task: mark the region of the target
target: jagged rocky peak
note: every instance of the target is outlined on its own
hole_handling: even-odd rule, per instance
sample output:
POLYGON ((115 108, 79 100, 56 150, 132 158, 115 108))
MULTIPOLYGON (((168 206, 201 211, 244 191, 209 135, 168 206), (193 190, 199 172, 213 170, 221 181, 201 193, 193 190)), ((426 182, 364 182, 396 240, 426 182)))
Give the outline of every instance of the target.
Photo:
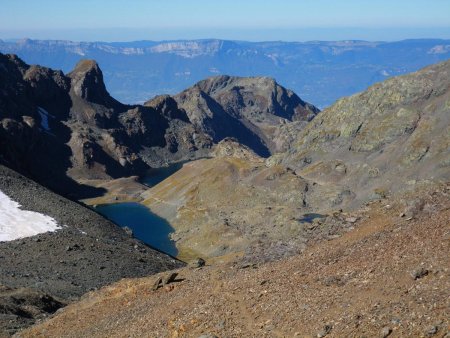
POLYGON ((0 78, 3 84, 7 81, 16 81, 22 77, 23 73, 25 73, 29 66, 24 63, 21 59, 16 56, 18 55, 10 54, 4 54, 0 53, 0 78))
POLYGON ((293 92, 278 84, 273 78, 267 77, 238 77, 222 75, 206 79, 196 84, 197 88, 211 96, 222 104, 229 106, 230 112, 236 113, 236 109, 243 106, 255 114, 257 110, 271 114, 290 120, 311 120, 319 111, 319 109, 303 101, 293 92))
POLYGON ((23 74, 29 67, 26 63, 15 54, 7 54, 3 55, 2 53, 3 58, 14 64, 22 73, 23 74))
MULTIPOLYGON (((295 120, 306 121, 312 120, 320 110, 315 107, 303 101, 293 92, 280 86, 274 79, 267 77, 236 77, 223 75, 208 78, 174 96, 178 106, 186 111, 190 120, 196 127, 213 136, 214 140, 218 142, 226 137, 235 137, 239 142, 248 146, 260 155, 266 157, 271 154, 281 151, 288 146, 278 140, 279 128, 284 124, 295 120)), ((300 124, 298 129, 303 128, 300 124)))
POLYGON ((71 80, 71 84, 73 92, 75 95, 87 101, 108 106, 112 103, 118 104, 118 102, 110 96, 105 86, 102 72, 96 61, 84 59, 84 60, 79 61, 73 71, 68 74, 71 80))

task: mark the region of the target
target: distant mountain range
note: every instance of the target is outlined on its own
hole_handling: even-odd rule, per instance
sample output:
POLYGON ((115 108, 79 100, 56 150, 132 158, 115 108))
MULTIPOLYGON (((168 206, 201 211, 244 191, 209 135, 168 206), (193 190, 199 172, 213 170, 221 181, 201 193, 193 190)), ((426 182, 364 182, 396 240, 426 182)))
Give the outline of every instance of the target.
POLYGON ((240 76, 269 76, 274 78, 282 85, 301 95, 306 100, 321 108, 331 105, 336 99, 364 90, 370 85, 390 77, 418 70, 423 67, 450 58, 450 40, 427 39, 392 42, 342 41, 330 42, 252 42, 219 40, 141 41, 117 43, 97 42, 81 42, 25 39, 14 41, 0 41, 0 52, 16 54, 29 64, 39 64, 68 72, 82 58, 96 59, 104 71, 106 85, 114 97, 125 103, 142 103, 156 95, 176 93, 207 77, 222 74, 240 76))

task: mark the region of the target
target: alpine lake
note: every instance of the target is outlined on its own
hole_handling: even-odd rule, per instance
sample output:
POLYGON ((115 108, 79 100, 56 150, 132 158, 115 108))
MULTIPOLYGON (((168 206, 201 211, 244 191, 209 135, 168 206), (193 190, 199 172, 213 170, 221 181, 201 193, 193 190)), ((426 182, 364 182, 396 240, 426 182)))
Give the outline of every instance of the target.
MULTIPOLYGON (((133 232, 134 237, 142 241, 153 248, 170 255, 176 257, 178 253, 175 242, 170 239, 170 234, 174 231, 170 224, 164 219, 153 213, 146 207, 141 204, 133 202, 125 202, 127 203, 105 204, 96 206, 94 210, 115 223, 120 226, 130 228, 133 232)), ((142 178, 141 183, 151 187, 166 179, 177 171, 182 168, 183 163, 181 162, 164 167, 151 169, 146 176, 142 178)))

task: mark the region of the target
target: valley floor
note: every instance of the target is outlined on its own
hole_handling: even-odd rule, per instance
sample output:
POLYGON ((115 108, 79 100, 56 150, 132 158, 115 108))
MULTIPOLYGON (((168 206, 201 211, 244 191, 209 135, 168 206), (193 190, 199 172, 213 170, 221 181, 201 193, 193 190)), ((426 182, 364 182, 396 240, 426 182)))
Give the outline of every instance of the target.
POLYGON ((178 270, 177 280, 153 292, 152 288, 157 276, 138 279, 127 279, 84 296, 82 300, 61 310, 51 319, 18 335, 22 337, 197 337, 207 333, 211 337, 409 337, 429 336, 448 337, 450 330, 450 184, 420 193, 420 207, 403 216, 405 200, 417 198, 417 195, 389 201, 373 202, 366 207, 364 217, 355 225, 355 229, 337 238, 311 245, 301 255, 275 262, 258 265, 227 265, 209 266, 199 269, 185 268, 178 270))

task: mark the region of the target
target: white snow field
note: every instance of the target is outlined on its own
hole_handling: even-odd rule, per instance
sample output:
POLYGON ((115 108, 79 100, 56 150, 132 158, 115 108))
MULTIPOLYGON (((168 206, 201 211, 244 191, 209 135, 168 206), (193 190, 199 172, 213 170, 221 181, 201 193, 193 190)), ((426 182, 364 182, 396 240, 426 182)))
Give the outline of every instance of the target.
POLYGON ((31 236, 47 232, 53 232, 60 228, 52 217, 37 212, 22 210, 20 207, 19 203, 12 200, 0 190, 0 242, 13 240, 31 236))

